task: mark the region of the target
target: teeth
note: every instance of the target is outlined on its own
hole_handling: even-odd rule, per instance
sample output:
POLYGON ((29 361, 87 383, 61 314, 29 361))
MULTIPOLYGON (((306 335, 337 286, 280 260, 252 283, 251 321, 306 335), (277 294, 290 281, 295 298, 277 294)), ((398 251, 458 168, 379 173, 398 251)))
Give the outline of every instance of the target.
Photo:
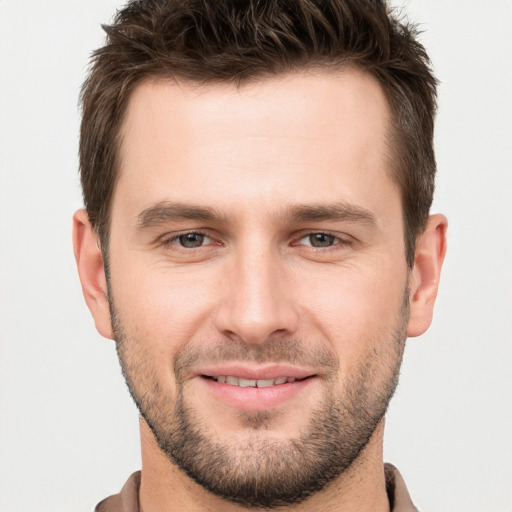
POLYGON ((257 387, 261 388, 265 387, 269 387, 275 385, 275 381, 270 379, 264 380, 266 379, 262 379, 257 381, 257 387))
POLYGON ((240 378, 232 376, 220 376, 212 378, 221 383, 225 383, 242 387, 256 387, 260 388, 269 387, 282 384, 295 382, 297 379, 293 377, 282 377, 275 379, 261 379, 257 380, 251 379, 240 378))
POLYGON ((257 382, 256 380, 252 380, 241 378, 239 378, 238 381, 239 381, 238 384, 240 387, 256 387, 257 382))

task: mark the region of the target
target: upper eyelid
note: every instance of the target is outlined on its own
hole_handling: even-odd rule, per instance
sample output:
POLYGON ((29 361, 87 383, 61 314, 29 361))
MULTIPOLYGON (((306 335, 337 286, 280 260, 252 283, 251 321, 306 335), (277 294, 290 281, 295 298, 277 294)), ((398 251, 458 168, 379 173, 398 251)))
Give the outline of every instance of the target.
POLYGON ((306 237, 317 234, 321 234, 333 237, 343 242, 347 242, 355 240, 351 235, 344 233, 340 233, 327 230, 308 230, 300 233, 295 236, 294 240, 298 241, 306 237))
MULTIPOLYGON (((200 229, 191 229, 179 231, 171 233, 167 233, 158 237, 156 240, 157 243, 168 244, 177 240, 181 236, 189 234, 198 234, 207 237, 213 241, 213 242, 222 243, 222 237, 211 233, 209 229, 200 229)), ((322 234, 336 238, 340 243, 348 243, 356 240, 351 235, 344 233, 340 233, 327 230, 318 229, 318 230, 309 229, 307 230, 303 230, 290 236, 292 245, 297 245, 300 240, 309 236, 317 234, 322 234)))
POLYGON ((203 236, 211 237, 208 233, 202 230, 184 230, 186 231, 182 231, 175 233, 174 233, 169 237, 173 238, 177 238, 181 236, 191 234, 195 234, 203 236))
POLYGON ((189 229, 187 230, 182 230, 174 232, 168 233, 158 236, 157 240, 161 241, 168 240, 174 240, 181 236, 189 234, 196 234, 209 237, 210 238, 214 238, 207 230, 201 229, 189 229))
MULTIPOLYGON (((157 238, 156 243, 164 248, 176 243, 179 248, 181 246, 177 242, 180 236, 191 234, 197 234, 206 237, 215 242, 214 238, 209 234, 201 230, 186 230, 170 234, 169 233, 161 236, 157 238)), ((196 249, 210 245, 210 243, 204 245, 198 246, 196 249)), ((180 248, 187 250, 191 250, 184 247, 180 248)))

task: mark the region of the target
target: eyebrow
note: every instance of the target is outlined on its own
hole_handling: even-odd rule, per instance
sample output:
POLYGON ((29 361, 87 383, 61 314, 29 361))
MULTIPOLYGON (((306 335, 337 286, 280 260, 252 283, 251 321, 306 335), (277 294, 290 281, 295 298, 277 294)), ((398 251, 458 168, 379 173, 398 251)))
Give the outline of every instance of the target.
MULTIPOLYGON (((226 223, 228 218, 217 209, 213 208, 168 201, 163 201, 149 207, 140 212, 137 216, 137 231, 169 222, 184 220, 191 220, 207 222, 226 223)), ((376 218, 372 212, 362 207, 346 203, 336 203, 332 204, 294 205, 284 209, 284 217, 295 222, 347 221, 361 223, 370 226, 376 225, 376 218)))
POLYGON ((348 221, 366 224, 370 226, 376 225, 376 220, 375 216, 371 211, 357 205, 345 203, 335 203, 337 204, 319 205, 300 205, 288 207, 288 216, 299 222, 338 221, 348 221))
POLYGON ((141 230, 168 222, 182 220, 196 220, 208 222, 218 222, 225 221, 226 217, 214 208, 204 207, 173 202, 164 201, 156 204, 145 209, 137 215, 137 229, 141 230))

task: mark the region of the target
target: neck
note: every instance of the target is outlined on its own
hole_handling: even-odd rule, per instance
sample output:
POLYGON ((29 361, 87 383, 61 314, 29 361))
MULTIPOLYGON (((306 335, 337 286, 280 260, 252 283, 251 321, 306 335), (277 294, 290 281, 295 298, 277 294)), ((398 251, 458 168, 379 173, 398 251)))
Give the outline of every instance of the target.
MULTIPOLYGON (((141 419, 142 473, 139 499, 141 512, 155 512, 163 510, 171 511, 186 510, 190 512, 256 512, 263 509, 253 508, 249 509, 226 501, 212 494, 191 479, 170 461, 158 446, 151 431, 143 419, 141 419)), ((383 443, 384 420, 381 420, 364 450, 346 471, 322 490, 316 493, 300 504, 276 509, 288 512, 302 512, 320 509, 324 512, 333 512, 341 510, 345 512, 389 512, 389 503, 386 492, 382 447, 383 443)))

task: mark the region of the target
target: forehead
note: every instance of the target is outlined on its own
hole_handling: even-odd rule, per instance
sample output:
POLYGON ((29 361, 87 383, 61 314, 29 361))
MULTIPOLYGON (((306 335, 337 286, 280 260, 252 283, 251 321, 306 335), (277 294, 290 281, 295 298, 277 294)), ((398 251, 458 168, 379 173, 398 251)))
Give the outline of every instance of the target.
POLYGON ((365 190, 369 198, 374 193, 384 194, 391 185, 390 179, 387 136, 390 119, 388 103, 380 85, 369 75, 352 70, 333 72, 322 71, 298 73, 245 85, 211 84, 201 86, 163 80, 150 80, 137 87, 131 96, 123 125, 118 188, 123 188, 142 209, 147 202, 160 200, 201 201, 213 207, 219 203, 226 207, 254 200, 264 201, 267 197, 289 204, 293 199, 303 203, 312 196, 334 202, 341 192, 351 202, 365 190), (388 187, 381 187, 384 179, 388 187))

